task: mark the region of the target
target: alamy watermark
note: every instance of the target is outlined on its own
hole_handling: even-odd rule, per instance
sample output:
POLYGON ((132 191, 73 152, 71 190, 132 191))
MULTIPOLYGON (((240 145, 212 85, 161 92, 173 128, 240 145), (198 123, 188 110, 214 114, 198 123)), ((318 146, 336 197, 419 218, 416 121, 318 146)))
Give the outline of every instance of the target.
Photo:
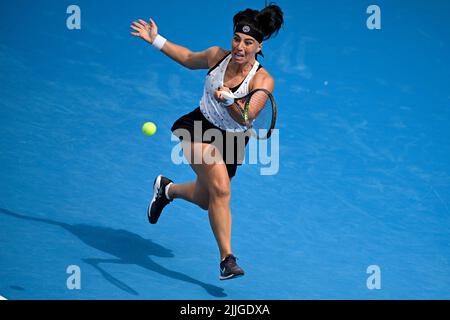
POLYGON ((67 279, 66 284, 67 288, 70 290, 80 290, 81 288, 81 270, 79 266, 75 265, 69 265, 66 270, 66 273, 70 275, 67 279))
POLYGON ((373 29, 380 30, 381 28, 381 10, 379 6, 375 5, 371 5, 367 8, 366 13, 371 15, 367 18, 366 25, 369 30, 375 30, 373 29))
MULTIPOLYGON (((258 164, 264 166, 260 168, 260 175, 274 175, 278 173, 279 169, 279 130, 273 128, 270 139, 260 139, 252 138, 252 131, 240 132, 226 132, 213 128, 202 131, 202 121, 194 121, 194 132, 181 128, 175 130, 171 140, 179 142, 172 148, 171 157, 173 164, 212 164, 216 163, 235 164, 258 164), (191 141, 205 142, 207 141, 209 145, 205 148, 201 143, 191 143, 191 141)), ((264 136, 267 130, 260 135, 264 136)))
POLYGON ((67 7, 66 13, 71 15, 67 18, 66 23, 66 25, 69 30, 75 30, 73 29, 80 30, 81 28, 81 10, 79 6, 75 5, 71 5, 67 7))
POLYGON ((375 290, 373 289, 380 290, 381 288, 381 270, 379 266, 377 265, 370 265, 369 267, 368 265, 366 272, 371 275, 367 278, 366 284, 368 289, 371 290, 375 290))

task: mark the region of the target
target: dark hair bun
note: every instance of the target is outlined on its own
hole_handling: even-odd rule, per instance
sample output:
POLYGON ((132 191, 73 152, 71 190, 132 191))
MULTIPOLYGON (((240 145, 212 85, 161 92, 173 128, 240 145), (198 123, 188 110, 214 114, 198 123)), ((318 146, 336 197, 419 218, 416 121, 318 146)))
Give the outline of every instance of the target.
POLYGON ((257 23, 264 35, 264 40, 268 39, 274 34, 276 35, 283 24, 283 13, 280 7, 272 3, 260 11, 256 18, 257 23))
POLYGON ((235 26, 239 23, 246 23, 251 25, 258 30, 263 34, 263 40, 269 39, 272 35, 277 34, 284 22, 283 17, 283 13, 280 7, 274 3, 270 3, 269 5, 264 8, 260 11, 251 9, 246 9, 237 13, 233 18, 233 22, 235 26))

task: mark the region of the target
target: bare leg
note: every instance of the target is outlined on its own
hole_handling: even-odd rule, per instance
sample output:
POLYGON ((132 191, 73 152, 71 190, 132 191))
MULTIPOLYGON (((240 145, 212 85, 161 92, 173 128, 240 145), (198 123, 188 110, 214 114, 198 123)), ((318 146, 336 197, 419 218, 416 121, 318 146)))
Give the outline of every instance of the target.
POLYGON ((209 186, 209 206, 208 211, 210 223, 212 229, 219 247, 220 255, 221 260, 225 259, 226 256, 232 253, 231 244, 231 221, 232 223, 230 204, 231 197, 230 182, 225 165, 224 164, 218 165, 206 174, 208 177, 212 177, 209 186))
MULTIPOLYGON (((231 185, 225 164, 221 163, 205 164, 207 163, 194 164, 190 160, 191 166, 197 175, 197 180, 203 188, 206 188, 207 192, 198 192, 203 202, 207 197, 208 203, 208 214, 211 227, 219 248, 221 261, 228 255, 232 253, 231 244, 231 225, 232 221, 231 216, 230 202, 231 198, 231 185)), ((183 149, 188 160, 188 155, 192 155, 196 152, 202 152, 207 148, 211 148, 211 145, 199 143, 185 143, 183 149)), ((190 194, 187 190, 192 191, 192 186, 184 185, 180 190, 185 190, 181 192, 184 196, 190 194)), ((197 189, 202 191, 202 189, 197 189)))
POLYGON ((203 209, 208 211, 209 203, 209 194, 207 189, 198 179, 194 182, 190 182, 178 184, 172 184, 169 189, 168 194, 171 199, 175 199, 180 198, 190 202, 197 205, 203 209))

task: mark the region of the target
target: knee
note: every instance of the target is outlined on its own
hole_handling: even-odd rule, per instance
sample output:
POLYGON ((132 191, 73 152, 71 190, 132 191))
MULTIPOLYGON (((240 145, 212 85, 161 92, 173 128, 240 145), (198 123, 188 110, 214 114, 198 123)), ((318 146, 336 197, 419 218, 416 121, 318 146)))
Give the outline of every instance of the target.
POLYGON ((210 182, 208 186, 210 197, 217 199, 217 198, 222 199, 229 199, 231 195, 230 184, 230 183, 229 179, 222 178, 218 178, 210 182))

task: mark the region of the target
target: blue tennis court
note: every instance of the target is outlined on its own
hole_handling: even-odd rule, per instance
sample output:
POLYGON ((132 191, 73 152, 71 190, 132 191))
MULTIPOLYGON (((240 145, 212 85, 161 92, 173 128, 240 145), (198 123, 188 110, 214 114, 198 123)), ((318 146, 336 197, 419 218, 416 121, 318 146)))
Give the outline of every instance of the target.
POLYGON ((68 3, 47 0, 33 1, 20 0, 0 3, 0 295, 8 299, 450 299, 450 94, 448 83, 450 76, 450 1, 379 1, 381 29, 369 29, 366 23, 371 14, 366 12, 370 3, 358 1, 277 1, 285 14, 285 24, 279 35, 264 44, 264 57, 258 60, 276 79, 278 150, 273 139, 268 146, 270 163, 243 164, 232 181, 233 250, 247 274, 243 278, 219 282, 219 263, 217 246, 209 224, 207 212, 185 201, 176 200, 167 207, 157 225, 148 224, 146 212, 154 178, 161 173, 179 183, 196 179, 188 164, 177 164, 172 161, 176 141, 169 130, 176 119, 198 106, 206 70, 186 70, 141 40, 128 35, 131 20, 154 18, 165 38, 198 52, 215 44, 228 49, 232 35, 232 16, 246 7, 261 9, 265 1, 173 1, 155 4, 151 1, 76 1, 81 11, 81 29, 68 29, 68 3), (153 121, 159 129, 151 138, 141 133, 142 123, 153 121), (261 169, 273 166, 275 174, 261 175, 261 169), (80 287, 70 288, 74 274, 80 287))

